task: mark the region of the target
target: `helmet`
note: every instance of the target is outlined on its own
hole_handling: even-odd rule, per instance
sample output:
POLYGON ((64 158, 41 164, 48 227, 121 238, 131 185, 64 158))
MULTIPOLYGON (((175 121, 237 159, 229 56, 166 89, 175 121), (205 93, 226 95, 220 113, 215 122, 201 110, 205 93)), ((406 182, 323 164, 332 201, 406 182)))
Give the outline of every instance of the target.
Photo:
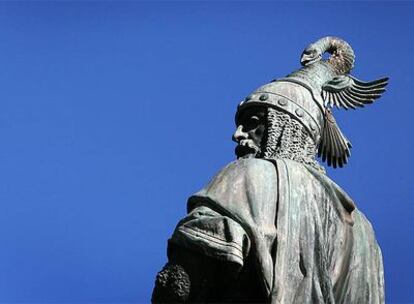
POLYGON ((320 105, 321 101, 315 100, 311 91, 297 83, 285 80, 276 80, 260 87, 239 104, 236 115, 236 122, 240 112, 244 109, 251 106, 266 106, 271 107, 286 113, 301 123, 316 144, 318 144, 320 140, 324 124, 324 113, 320 105))
POLYGON ((340 38, 332 37, 324 37, 307 47, 302 55, 301 62, 303 67, 284 78, 275 80, 260 87, 239 104, 236 116, 236 122, 240 112, 247 107, 254 106, 265 106, 287 115, 306 130, 306 134, 311 138, 323 161, 327 160, 328 166, 341 167, 346 164, 350 153, 351 144, 338 127, 330 109, 334 106, 354 109, 371 103, 382 95, 388 82, 388 77, 369 82, 363 82, 348 74, 354 66, 354 53, 350 45, 340 38), (328 59, 322 59, 325 52, 332 54, 328 59))

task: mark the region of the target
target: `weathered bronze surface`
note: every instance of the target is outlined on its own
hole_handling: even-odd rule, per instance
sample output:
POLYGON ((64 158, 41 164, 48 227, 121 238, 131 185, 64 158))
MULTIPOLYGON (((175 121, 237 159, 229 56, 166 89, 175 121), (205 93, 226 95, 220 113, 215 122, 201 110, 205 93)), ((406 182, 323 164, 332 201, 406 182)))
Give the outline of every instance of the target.
POLYGON ((354 52, 347 42, 335 37, 325 37, 306 48, 301 57, 302 69, 276 80, 257 89, 239 104, 236 115, 236 130, 232 139, 238 143, 236 150, 237 159, 219 172, 212 181, 188 200, 188 215, 179 222, 168 244, 168 263, 157 275, 152 301, 156 303, 171 302, 194 303, 206 302, 283 303, 384 303, 384 289, 382 257, 371 224, 357 208, 351 198, 325 174, 325 170, 316 159, 317 153, 329 166, 342 167, 350 156, 351 144, 341 132, 329 107, 355 108, 370 104, 384 92, 388 79, 384 78, 370 82, 363 82, 348 74, 354 66, 354 52), (331 56, 325 60, 322 56, 326 52, 331 56))

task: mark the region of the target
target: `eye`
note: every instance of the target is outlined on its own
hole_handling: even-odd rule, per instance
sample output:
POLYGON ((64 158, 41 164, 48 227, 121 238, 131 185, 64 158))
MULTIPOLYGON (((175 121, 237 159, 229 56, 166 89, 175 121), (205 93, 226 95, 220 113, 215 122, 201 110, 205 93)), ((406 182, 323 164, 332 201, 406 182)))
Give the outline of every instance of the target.
POLYGON ((257 128, 260 122, 260 118, 258 116, 254 115, 248 118, 245 123, 244 126, 247 132, 248 131, 257 128))

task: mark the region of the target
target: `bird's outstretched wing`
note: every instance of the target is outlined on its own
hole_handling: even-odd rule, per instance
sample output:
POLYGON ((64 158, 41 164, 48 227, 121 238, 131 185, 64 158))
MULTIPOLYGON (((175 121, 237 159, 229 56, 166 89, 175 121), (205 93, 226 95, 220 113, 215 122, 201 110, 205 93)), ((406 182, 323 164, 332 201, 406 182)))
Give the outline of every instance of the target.
POLYGON ((385 88, 388 83, 388 78, 384 78, 370 82, 363 82, 350 75, 343 75, 334 78, 330 81, 324 84, 322 88, 322 96, 326 106, 334 107, 334 105, 339 108, 343 107, 346 109, 359 107, 363 107, 367 104, 371 104, 376 99, 380 97, 385 90, 385 88))
POLYGON ((321 141, 319 145, 318 152, 318 156, 321 157, 323 162, 327 161, 328 166, 333 166, 335 169, 337 166, 342 167, 346 164, 350 155, 350 149, 352 146, 348 139, 343 135, 338 126, 332 114, 331 110, 327 108, 325 114, 325 125, 322 134, 321 141))

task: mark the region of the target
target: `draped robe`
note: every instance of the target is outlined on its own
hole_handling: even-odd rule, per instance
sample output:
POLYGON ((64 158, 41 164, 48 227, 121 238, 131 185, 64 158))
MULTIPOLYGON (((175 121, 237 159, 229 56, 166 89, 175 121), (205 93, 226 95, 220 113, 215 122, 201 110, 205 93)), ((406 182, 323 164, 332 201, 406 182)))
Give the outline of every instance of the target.
POLYGON ((234 161, 221 170, 204 188, 188 199, 188 215, 179 222, 169 242, 169 247, 190 249, 219 260, 233 263, 242 269, 248 257, 254 261, 254 268, 263 286, 263 292, 268 303, 276 304, 337 303, 346 303, 371 304, 384 303, 384 288, 382 256, 371 225, 364 215, 357 209, 349 196, 337 185, 325 175, 318 172, 312 168, 294 161, 282 159, 270 160, 250 158, 234 161))

